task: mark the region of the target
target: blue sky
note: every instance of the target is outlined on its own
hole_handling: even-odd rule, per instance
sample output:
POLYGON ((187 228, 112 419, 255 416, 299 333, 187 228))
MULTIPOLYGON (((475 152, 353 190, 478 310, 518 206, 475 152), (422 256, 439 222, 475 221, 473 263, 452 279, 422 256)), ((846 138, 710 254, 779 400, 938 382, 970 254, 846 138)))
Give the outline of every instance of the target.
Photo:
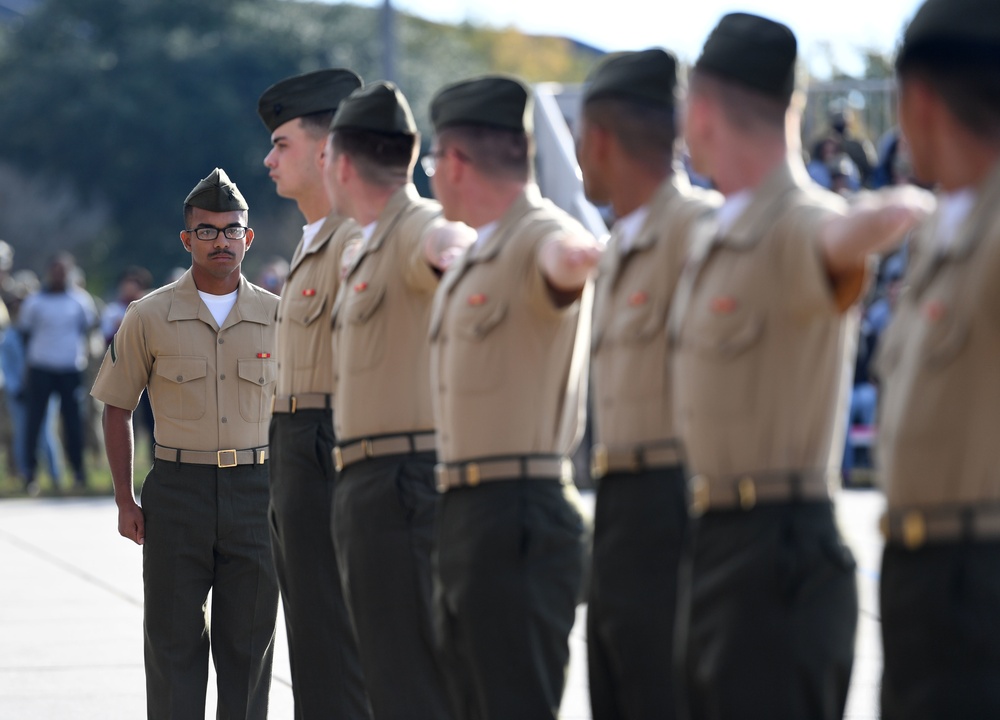
MULTIPOLYGON (((873 47, 888 53, 895 48, 904 26, 922 0, 748 0, 742 4, 722 0, 616 0, 606 3, 557 0, 392 0, 394 7, 429 19, 450 22, 468 21, 498 27, 514 26, 527 33, 567 35, 605 50, 630 50, 659 45, 673 50, 682 60, 694 60, 707 34, 723 14, 734 11, 754 12, 783 22, 791 27, 799 39, 800 54, 813 72, 822 75, 829 73, 827 45, 839 66, 854 73, 860 70, 857 47, 873 47)), ((384 0, 353 0, 363 5, 381 6, 384 0)))

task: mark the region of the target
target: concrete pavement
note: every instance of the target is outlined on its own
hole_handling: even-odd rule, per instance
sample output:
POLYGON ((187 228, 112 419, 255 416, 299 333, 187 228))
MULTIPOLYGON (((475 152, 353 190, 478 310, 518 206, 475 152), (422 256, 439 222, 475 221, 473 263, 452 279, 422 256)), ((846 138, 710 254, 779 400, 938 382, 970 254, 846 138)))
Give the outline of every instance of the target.
MULTIPOLYGON (((0 720, 129 720, 146 716, 142 650, 142 604, 141 549, 117 534, 117 513, 111 498, 0 500, 0 720)), ((857 655, 846 719, 871 720, 877 717, 877 686, 881 670, 876 582, 882 546, 875 527, 884 502, 874 491, 845 491, 836 504, 846 538, 858 558, 861 607, 857 655)), ((585 607, 580 608, 571 639, 571 665, 562 711, 563 720, 590 720, 586 670, 585 607)), ((279 616, 269 717, 273 720, 293 720, 293 707, 285 632, 279 616)), ((210 679, 207 717, 214 716, 214 676, 210 679)))

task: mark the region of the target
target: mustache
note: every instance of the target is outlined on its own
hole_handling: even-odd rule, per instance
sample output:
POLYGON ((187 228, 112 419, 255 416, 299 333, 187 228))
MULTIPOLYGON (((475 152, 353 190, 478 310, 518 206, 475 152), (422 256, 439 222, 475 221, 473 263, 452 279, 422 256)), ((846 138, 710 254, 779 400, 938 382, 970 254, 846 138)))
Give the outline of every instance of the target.
POLYGON ((235 257, 231 251, 225 250, 221 250, 210 253, 208 257, 213 258, 220 256, 227 256, 231 258, 235 257))

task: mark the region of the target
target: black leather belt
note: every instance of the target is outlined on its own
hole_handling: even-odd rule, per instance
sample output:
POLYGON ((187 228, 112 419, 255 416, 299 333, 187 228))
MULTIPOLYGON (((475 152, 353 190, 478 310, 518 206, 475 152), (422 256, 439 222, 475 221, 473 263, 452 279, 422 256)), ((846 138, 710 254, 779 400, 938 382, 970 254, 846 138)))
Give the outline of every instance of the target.
POLYGON ((591 477, 597 481, 610 473, 639 473, 649 470, 678 466, 683 461, 679 442, 674 439, 640 444, 624 448, 609 448, 602 444, 595 445, 591 451, 591 477))
POLYGON ((361 438, 345 442, 335 447, 333 451, 333 459, 338 472, 355 463, 365 459, 387 456, 432 451, 436 449, 436 435, 432 430, 427 432, 405 433, 361 438))
POLYGON ((912 551, 930 543, 961 540, 992 541, 1000 539, 1000 504, 991 503, 978 505, 958 505, 937 507, 899 509, 888 510, 881 519, 880 530, 887 543, 900 545, 912 551))
POLYGON ((304 393, 304 394, 284 396, 273 396, 272 401, 272 414, 295 414, 298 410, 317 409, 330 409, 332 405, 332 396, 327 393, 304 393))
POLYGON ((827 472, 814 470, 801 472, 791 471, 773 471, 736 475, 718 478, 704 475, 696 475, 689 480, 689 511, 692 516, 699 516, 710 510, 740 509, 748 511, 760 504, 769 504, 800 501, 813 501, 830 499, 830 495, 827 472))
POLYGON ((557 479, 567 483, 572 482, 573 470, 571 461, 567 458, 557 455, 526 455, 524 456, 505 456, 484 458, 476 460, 453 463, 439 463, 435 468, 435 473, 437 488, 442 493, 452 488, 465 486, 473 487, 485 482, 500 480, 535 479, 557 479))
POLYGON ((268 446, 240 450, 232 449, 213 451, 196 451, 179 449, 156 445, 154 449, 154 457, 157 459, 180 463, 204 465, 213 465, 220 468, 234 467, 238 465, 246 465, 263 464, 268 458, 268 446))

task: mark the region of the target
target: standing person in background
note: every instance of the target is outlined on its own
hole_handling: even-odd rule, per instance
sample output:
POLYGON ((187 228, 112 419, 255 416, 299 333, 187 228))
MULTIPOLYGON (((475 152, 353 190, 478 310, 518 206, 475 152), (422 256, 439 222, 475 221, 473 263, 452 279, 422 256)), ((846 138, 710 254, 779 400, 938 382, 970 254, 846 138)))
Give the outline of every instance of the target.
POLYGON ((686 257, 688 235, 722 200, 717 194, 692 190, 684 171, 675 165, 677 71, 675 56, 659 49, 610 55, 593 70, 585 87, 578 153, 587 198, 598 204, 610 204, 617 219, 599 269, 595 298, 592 349, 595 445, 592 451, 592 473, 598 484, 594 533, 593 567, 587 617, 591 704, 595 720, 674 719, 675 700, 671 678, 678 567, 687 516, 686 488, 679 443, 674 426, 666 321, 673 292, 686 257))
POLYGON ((439 276, 473 239, 468 227, 443 223, 439 204, 419 198, 411 177, 419 147, 419 135, 406 99, 394 84, 379 82, 352 93, 337 110, 324 158, 327 187, 332 205, 364 227, 365 241, 345 280, 333 310, 337 489, 334 499, 332 527, 340 570, 358 641, 363 670, 375 719, 450 718, 449 703, 433 632, 431 552, 438 497, 434 479, 435 437, 429 378, 429 345, 427 337, 431 307, 439 276))
POLYGON ((82 374, 89 363, 89 335, 99 322, 96 307, 90 295, 73 284, 70 279, 76 264, 71 254, 63 252, 56 255, 49 262, 45 286, 41 292, 28 296, 21 307, 17 327, 26 339, 27 378, 26 383, 27 425, 23 449, 26 460, 27 475, 25 481, 28 492, 35 492, 38 440, 52 394, 58 394, 65 441, 65 451, 74 474, 75 485, 79 490, 86 487, 83 446, 82 374))
POLYGON ((270 516, 274 559, 283 601, 297 720, 362 720, 370 717, 353 630, 350 623, 331 535, 330 513, 336 475, 331 455, 334 445, 332 409, 334 378, 331 339, 330 315, 339 286, 345 249, 362 242, 359 225, 332 210, 323 185, 321 162, 332 118, 343 99, 362 84, 359 76, 347 69, 327 69, 286 78, 269 87, 259 98, 258 113, 271 135, 272 148, 264 160, 279 196, 294 200, 307 222, 290 264, 278 307, 276 356, 278 373, 270 433, 272 455, 270 516))
MULTIPOLYGON (((100 315, 100 327, 106 348, 110 344, 120 325, 129 304, 143 297, 153 286, 153 276, 146 268, 138 266, 130 266, 123 271, 119 277, 116 297, 104 307, 100 315)), ((153 415, 147 392, 143 394, 133 415, 133 428, 138 438, 138 424, 143 432, 149 441, 150 460, 152 459, 153 445, 153 415)))
POLYGON ((695 168, 710 177, 726 199, 718 214, 718 232, 696 239, 679 282, 671 312, 670 332, 674 355, 675 412, 691 479, 691 522, 684 555, 676 639, 687 717, 694 719, 834 720, 843 716, 853 660, 858 605, 854 561, 837 528, 829 485, 836 481, 842 444, 851 329, 845 314, 862 293, 869 254, 897 243, 921 216, 914 204, 926 198, 874 201, 847 214, 845 201, 810 182, 796 150, 798 113, 793 104, 797 42, 787 26, 759 16, 735 12, 723 17, 709 36, 691 74, 685 134, 695 168))
POLYGON ((131 304, 104 358, 92 394, 103 403, 106 449, 114 483, 119 534, 143 546, 144 640, 148 719, 180 720, 204 717, 210 644, 218 679, 218 717, 262 720, 267 717, 278 595, 268 532, 268 464, 267 431, 276 370, 273 358, 277 298, 243 279, 240 266, 253 240, 246 201, 224 171, 217 169, 193 188, 184 202, 185 230, 179 233, 184 247, 192 256, 192 267, 178 280, 131 304), (149 393, 155 416, 155 461, 143 484, 141 509, 134 499, 132 413, 143 390, 149 393), (205 611, 210 591, 212 612, 208 625, 205 611))
POLYGON ((569 652, 567 643, 581 589, 584 559, 584 525, 568 457, 580 438, 586 396, 589 335, 589 280, 602 252, 593 237, 571 218, 543 200, 531 178, 531 91, 519 79, 487 75, 445 87, 432 99, 431 118, 435 131, 432 186, 447 218, 477 229, 477 241, 446 274, 436 295, 431 323, 431 387, 438 438, 437 480, 443 495, 439 509, 435 574, 435 610, 458 718, 555 718, 561 701, 569 652))
POLYGON ((940 187, 939 210, 912 239, 909 268, 876 362, 881 391, 878 449, 880 479, 888 501, 882 529, 886 537, 880 583, 884 659, 880 716, 888 720, 1000 717, 1000 626, 996 612, 1000 602, 1000 420, 1000 170, 1000 7, 992 0, 926 0, 906 29, 896 63, 899 86, 899 116, 917 181, 940 187))
MULTIPOLYGON (((3 375, 6 405, 12 433, 13 468, 22 482, 28 475, 26 452, 26 440, 27 412, 25 383, 26 377, 25 352, 22 337, 15 328, 9 327, 3 334, 0 344, 0 371, 3 375)), ((54 487, 60 486, 62 468, 58 450, 55 417, 58 410, 58 400, 54 395, 49 402, 39 435, 39 445, 37 449, 42 455, 48 473, 54 487)), ((7 303, 12 323, 16 324, 26 290, 19 284, 13 284, 8 288, 7 303)), ((34 493, 39 490, 37 482, 29 490, 34 493)))

